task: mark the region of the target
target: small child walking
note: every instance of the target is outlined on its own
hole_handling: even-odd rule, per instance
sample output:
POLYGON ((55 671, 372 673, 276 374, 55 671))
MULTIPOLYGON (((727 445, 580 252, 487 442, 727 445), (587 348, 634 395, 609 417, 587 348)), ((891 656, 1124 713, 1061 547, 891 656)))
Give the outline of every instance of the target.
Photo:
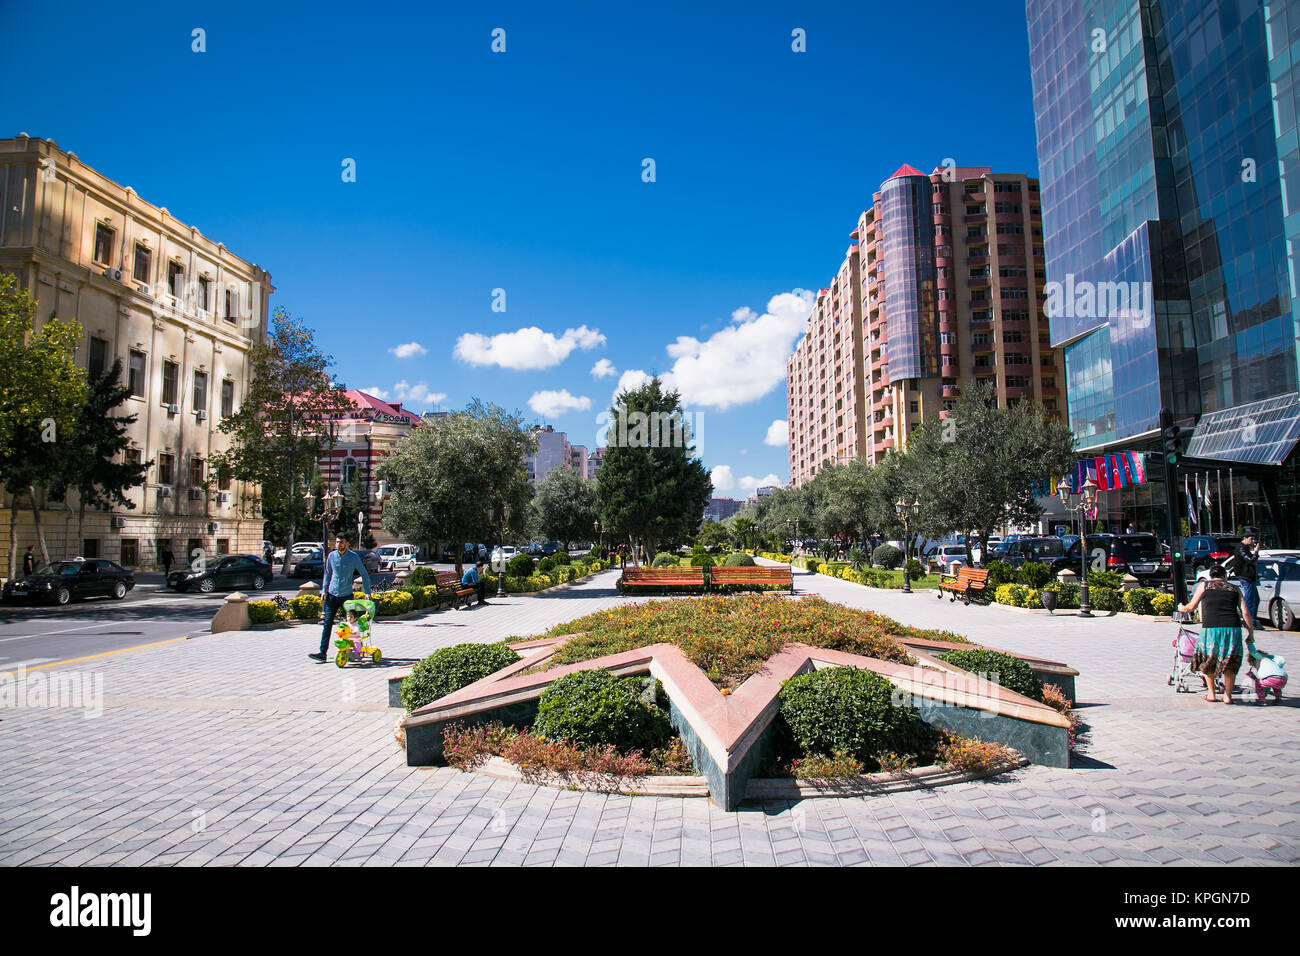
POLYGON ((1288 677, 1284 668, 1286 658, 1255 648, 1253 641, 1247 641, 1248 659, 1253 668, 1252 676, 1258 700, 1264 702, 1270 689, 1273 693, 1275 701, 1280 701, 1282 689, 1287 685, 1288 677))

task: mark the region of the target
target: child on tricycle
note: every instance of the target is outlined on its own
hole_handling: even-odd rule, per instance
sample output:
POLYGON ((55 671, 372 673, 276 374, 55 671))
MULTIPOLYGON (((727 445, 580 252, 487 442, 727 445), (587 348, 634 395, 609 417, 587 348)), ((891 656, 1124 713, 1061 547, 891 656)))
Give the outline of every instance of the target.
POLYGON ((371 631, 371 623, 375 616, 375 606, 373 600, 353 598, 344 603, 345 619, 338 624, 334 643, 338 650, 335 660, 336 665, 341 668, 346 667, 349 662, 362 662, 367 658, 375 663, 382 662, 382 654, 379 649, 368 644, 371 631))

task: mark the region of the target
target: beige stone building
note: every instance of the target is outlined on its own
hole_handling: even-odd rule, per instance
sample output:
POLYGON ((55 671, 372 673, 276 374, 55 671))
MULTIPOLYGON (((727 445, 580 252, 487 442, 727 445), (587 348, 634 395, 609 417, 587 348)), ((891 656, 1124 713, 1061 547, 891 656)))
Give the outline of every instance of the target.
MULTIPOLYGON (((208 489, 208 461, 229 442, 216 428, 221 418, 239 407, 250 375, 249 348, 265 339, 268 297, 273 291, 268 273, 138 196, 131 187, 116 184, 52 142, 23 136, 0 140, 0 270, 11 273, 37 301, 36 324, 54 317, 78 322, 84 332, 76 359, 92 375, 119 359, 132 395, 117 414, 138 416, 129 431, 131 454, 151 464, 146 484, 130 492, 136 508, 87 512, 82 540, 76 540, 78 504, 72 492, 61 502, 37 492, 50 557, 105 557, 137 569, 156 568, 163 546, 169 547, 178 566, 201 550, 206 554, 261 552, 262 526, 258 488, 238 483, 208 489)), ((33 519, 24 496, 19 499, 18 552, 36 543, 33 519)), ((7 531, 11 500, 0 498, 0 519, 7 531)), ((8 535, 0 535, 0 555, 7 569, 8 535)))

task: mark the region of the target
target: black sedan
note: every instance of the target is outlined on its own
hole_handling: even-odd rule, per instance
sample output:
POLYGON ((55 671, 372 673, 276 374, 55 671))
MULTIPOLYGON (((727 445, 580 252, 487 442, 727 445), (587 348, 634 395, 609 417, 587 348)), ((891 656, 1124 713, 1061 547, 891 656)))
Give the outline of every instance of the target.
POLYGON ((111 561, 99 559, 78 559, 56 562, 42 568, 33 574, 5 584, 3 592, 4 601, 41 600, 60 605, 67 605, 73 597, 110 596, 122 600, 135 584, 133 572, 111 561))
POLYGON ((273 578, 272 566, 261 558, 253 555, 222 556, 199 570, 189 569, 170 572, 167 579, 167 586, 183 593, 193 588, 206 594, 218 589, 248 587, 254 590, 262 590, 273 578))

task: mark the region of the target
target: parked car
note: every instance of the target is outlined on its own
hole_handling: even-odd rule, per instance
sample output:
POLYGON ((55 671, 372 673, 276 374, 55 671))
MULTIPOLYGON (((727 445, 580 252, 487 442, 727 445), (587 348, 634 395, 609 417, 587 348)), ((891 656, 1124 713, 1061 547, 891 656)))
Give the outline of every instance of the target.
POLYGON ((295 566, 299 561, 315 552, 324 550, 324 542, 296 542, 289 551, 287 572, 291 576, 295 576, 295 566))
POLYGON ((379 565, 378 570, 382 572, 405 570, 409 571, 414 569, 417 565, 416 549, 413 545, 405 543, 397 543, 380 546, 377 550, 379 565))
MULTIPOLYGON (((322 552, 317 550, 296 565, 293 576, 316 579, 323 578, 324 570, 324 561, 322 552)), ((365 550, 357 552, 368 574, 375 574, 379 572, 379 557, 376 551, 365 550)))
POLYGON ((505 560, 508 561, 519 553, 519 549, 515 546, 505 545, 502 548, 502 552, 505 560))
POLYGON ((362 550, 357 552, 362 560, 362 562, 368 573, 376 573, 379 571, 380 559, 377 551, 371 550, 362 550))
POLYGON ((167 587, 183 593, 193 588, 205 593, 220 589, 249 587, 254 590, 262 590, 273 578, 272 566, 261 558, 253 555, 231 555, 218 558, 200 570, 184 569, 171 572, 167 578, 167 587))
POLYGON ((1013 540, 1008 540, 1005 544, 1005 550, 1000 553, 999 558, 1017 568, 1026 563, 1035 562, 1048 565, 1054 573, 1066 565, 1066 550, 1060 538, 1054 537, 1017 537, 1013 540))
MULTIPOLYGON (((1113 534, 1088 535, 1086 541, 1089 558, 1089 570, 1115 571, 1121 574, 1132 574, 1145 587, 1158 586, 1173 579, 1171 555, 1155 535, 1147 533, 1117 535, 1113 534)), ((1079 546, 1077 542, 1070 552, 1068 566, 1078 574, 1082 570, 1079 546)))
POLYGON ((35 573, 6 583, 3 590, 3 599, 7 602, 41 600, 60 605, 67 605, 73 597, 110 596, 122 600, 135 585, 133 572, 111 561, 102 559, 77 559, 66 561, 57 561, 38 569, 35 573))
POLYGON ((542 547, 543 555, 548 557, 563 549, 561 542, 553 541, 546 541, 542 547))
POLYGON ((1215 534, 1192 535, 1183 539, 1184 565, 1196 575, 1201 569, 1225 562, 1242 540, 1239 535, 1215 534))
POLYGON ((944 573, 953 574, 960 567, 964 567, 967 563, 966 545, 960 544, 939 545, 934 551, 932 555, 935 561, 942 565, 944 573))

